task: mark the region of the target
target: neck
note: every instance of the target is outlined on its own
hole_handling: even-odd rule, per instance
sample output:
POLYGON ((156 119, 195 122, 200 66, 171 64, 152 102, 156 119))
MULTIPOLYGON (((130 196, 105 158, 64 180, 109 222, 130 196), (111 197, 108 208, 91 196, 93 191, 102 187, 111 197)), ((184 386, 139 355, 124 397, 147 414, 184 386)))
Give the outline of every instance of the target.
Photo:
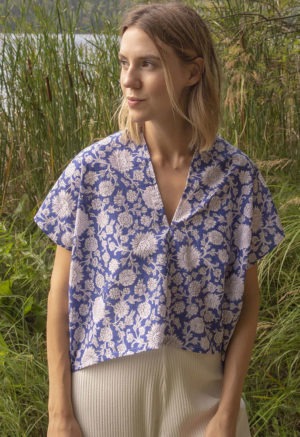
POLYGON ((152 160, 158 161, 164 164, 168 164, 175 168, 179 165, 182 160, 188 159, 192 156, 192 152, 189 146, 191 135, 191 128, 183 119, 180 122, 169 125, 164 124, 164 126, 155 124, 151 122, 146 122, 144 128, 144 134, 152 160))

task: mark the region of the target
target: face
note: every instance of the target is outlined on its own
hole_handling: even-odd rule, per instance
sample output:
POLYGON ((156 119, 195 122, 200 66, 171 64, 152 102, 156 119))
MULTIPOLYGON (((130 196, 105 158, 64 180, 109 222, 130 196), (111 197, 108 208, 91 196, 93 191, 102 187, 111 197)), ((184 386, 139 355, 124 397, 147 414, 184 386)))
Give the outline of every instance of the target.
MULTIPOLYGON (((124 33, 121 41, 119 58, 121 66, 121 72, 120 79, 122 91, 124 96, 127 100, 129 111, 133 121, 140 123, 150 122, 155 123, 165 123, 171 120, 174 121, 174 115, 171 104, 166 85, 164 70, 159 51, 156 46, 146 33, 136 27, 130 27, 124 33)), ((164 52, 164 57, 171 75, 174 89, 174 96, 178 104, 183 107, 187 91, 191 85, 190 81, 191 71, 188 65, 183 63, 174 52, 172 48, 164 44, 160 44, 164 52)))

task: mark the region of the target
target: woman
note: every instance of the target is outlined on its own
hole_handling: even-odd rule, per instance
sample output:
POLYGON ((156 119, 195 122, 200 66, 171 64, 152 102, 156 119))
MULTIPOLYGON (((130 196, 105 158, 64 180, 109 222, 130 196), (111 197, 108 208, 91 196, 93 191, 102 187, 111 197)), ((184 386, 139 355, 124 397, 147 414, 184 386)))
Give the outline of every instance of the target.
POLYGON ((178 3, 138 5, 125 17, 121 31, 120 58, 123 101, 119 115, 120 131, 85 149, 70 163, 49 194, 35 217, 36 222, 57 244, 48 305, 47 340, 49 371, 49 437, 117 437, 171 436, 244 437, 251 435, 241 394, 255 336, 259 303, 259 292, 256 262, 280 242, 283 234, 270 194, 259 172, 249 158, 217 135, 219 119, 220 75, 212 40, 204 22, 194 10, 178 3))

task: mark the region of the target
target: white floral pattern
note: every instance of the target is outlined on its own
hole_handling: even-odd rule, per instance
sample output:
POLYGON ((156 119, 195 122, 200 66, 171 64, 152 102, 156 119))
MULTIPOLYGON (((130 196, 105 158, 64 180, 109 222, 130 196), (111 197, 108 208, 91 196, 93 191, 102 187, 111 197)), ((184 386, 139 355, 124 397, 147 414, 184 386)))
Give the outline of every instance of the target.
POLYGON ((257 168, 248 157, 219 137, 209 151, 194 154, 185 190, 171 223, 167 221, 147 146, 124 141, 119 132, 81 151, 69 165, 46 198, 35 218, 38 225, 55 243, 72 251, 69 296, 70 357, 73 371, 109 359, 158 348, 163 344, 172 344, 184 349, 201 353, 222 353, 223 357, 237 322, 242 307, 243 287, 246 270, 281 241, 283 232, 269 192, 257 168))

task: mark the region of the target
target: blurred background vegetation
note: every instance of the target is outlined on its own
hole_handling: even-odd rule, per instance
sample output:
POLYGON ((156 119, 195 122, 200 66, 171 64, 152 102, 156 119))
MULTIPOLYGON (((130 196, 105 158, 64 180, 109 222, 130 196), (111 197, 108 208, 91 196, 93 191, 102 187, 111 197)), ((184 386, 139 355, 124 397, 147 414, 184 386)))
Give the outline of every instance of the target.
MULTIPOLYGON (((0 2, 0 155, 0 378, 1 382, 0 413, 1 436, 45 436, 47 419, 47 373, 45 355, 45 328, 46 300, 54 248, 52 243, 38 231, 32 220, 38 206, 69 160, 82 148, 117 129, 114 113, 120 101, 117 28, 119 16, 134 1, 6 1, 0 2)), ((297 0, 246 1, 238 0, 190 1, 186 2, 196 8, 209 24, 215 41, 223 69, 224 82, 223 99, 224 114, 220 134, 243 150, 259 165, 273 194, 286 234, 284 242, 260 262, 262 298, 257 340, 245 389, 253 437, 298 436, 300 427, 300 381, 299 366, 300 344, 300 224, 299 101, 300 57, 299 52, 300 8, 297 0)))
POLYGON ((54 30, 59 28, 59 23, 57 20, 57 12, 62 12, 67 9, 68 19, 74 23, 73 31, 80 33, 100 32, 104 26, 107 18, 113 19, 127 7, 137 2, 126 0, 55 0, 3 0, 0 5, 0 15, 4 18, 0 26, 0 32, 6 31, 15 32, 33 31, 38 32, 41 28, 41 18, 45 13, 47 17, 52 17, 51 21, 47 19, 47 28, 54 30))

